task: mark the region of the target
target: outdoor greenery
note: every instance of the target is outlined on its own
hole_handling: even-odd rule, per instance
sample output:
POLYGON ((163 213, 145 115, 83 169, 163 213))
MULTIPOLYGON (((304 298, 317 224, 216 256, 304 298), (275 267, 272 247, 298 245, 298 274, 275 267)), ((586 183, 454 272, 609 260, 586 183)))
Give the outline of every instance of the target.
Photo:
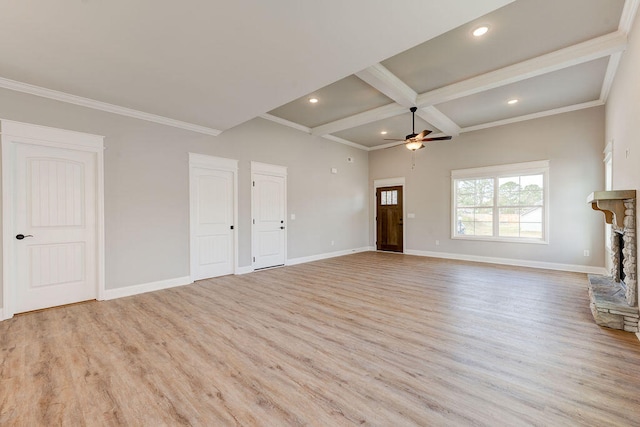
POLYGON ((544 197, 543 186, 543 174, 534 175, 497 178, 465 179, 456 180, 456 212, 458 220, 456 231, 457 235, 494 236, 494 215, 498 215, 498 237, 519 237, 542 238, 542 210, 544 197))

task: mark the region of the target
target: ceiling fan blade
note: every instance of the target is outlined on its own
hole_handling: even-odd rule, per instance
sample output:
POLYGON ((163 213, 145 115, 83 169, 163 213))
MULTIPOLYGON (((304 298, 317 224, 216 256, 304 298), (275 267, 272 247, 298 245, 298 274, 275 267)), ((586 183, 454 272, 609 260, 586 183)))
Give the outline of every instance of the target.
POLYGON ((391 141, 405 141, 405 139, 384 139, 382 140, 391 141))
POLYGON ((428 141, 435 141, 446 140, 450 140, 453 138, 450 136, 445 136, 441 137, 427 138, 422 139, 423 142, 428 141))
POLYGON ((421 140, 431 133, 433 132, 430 130, 425 129, 419 134, 415 136, 416 141, 417 140, 421 140))

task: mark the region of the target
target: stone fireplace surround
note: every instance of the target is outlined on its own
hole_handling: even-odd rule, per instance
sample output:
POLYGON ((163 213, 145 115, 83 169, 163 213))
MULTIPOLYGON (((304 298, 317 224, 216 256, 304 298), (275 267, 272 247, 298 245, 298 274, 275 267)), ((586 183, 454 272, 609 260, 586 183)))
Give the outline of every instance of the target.
POLYGON ((594 210, 598 210, 604 213, 606 223, 612 225, 611 242, 611 258, 612 268, 610 276, 589 275, 589 290, 591 311, 597 324, 607 327, 632 332, 639 332, 639 324, 637 266, 636 214, 636 190, 627 190, 625 191, 601 191, 592 193, 587 200, 594 210), (623 247, 621 251, 619 236, 622 235, 623 247))

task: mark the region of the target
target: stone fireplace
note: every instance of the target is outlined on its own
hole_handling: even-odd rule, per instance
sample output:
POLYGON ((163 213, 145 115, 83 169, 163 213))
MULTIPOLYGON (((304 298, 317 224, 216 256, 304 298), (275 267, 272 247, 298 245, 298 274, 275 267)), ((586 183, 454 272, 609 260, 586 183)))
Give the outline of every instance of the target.
POLYGON ((588 199, 593 209, 604 213, 606 223, 611 225, 611 276, 589 275, 589 293, 591 301, 591 308, 595 321, 601 326, 633 332, 638 332, 639 325, 637 266, 636 215, 636 190, 627 190, 625 191, 601 191, 592 193, 588 199))

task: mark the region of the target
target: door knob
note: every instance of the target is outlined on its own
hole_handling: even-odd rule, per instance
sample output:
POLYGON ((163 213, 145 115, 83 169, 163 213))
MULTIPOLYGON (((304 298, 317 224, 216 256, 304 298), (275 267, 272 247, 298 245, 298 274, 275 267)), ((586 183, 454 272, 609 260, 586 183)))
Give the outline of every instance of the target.
POLYGON ((16 239, 21 240, 28 237, 33 237, 33 235, 28 235, 18 234, 17 236, 16 234, 16 239))

